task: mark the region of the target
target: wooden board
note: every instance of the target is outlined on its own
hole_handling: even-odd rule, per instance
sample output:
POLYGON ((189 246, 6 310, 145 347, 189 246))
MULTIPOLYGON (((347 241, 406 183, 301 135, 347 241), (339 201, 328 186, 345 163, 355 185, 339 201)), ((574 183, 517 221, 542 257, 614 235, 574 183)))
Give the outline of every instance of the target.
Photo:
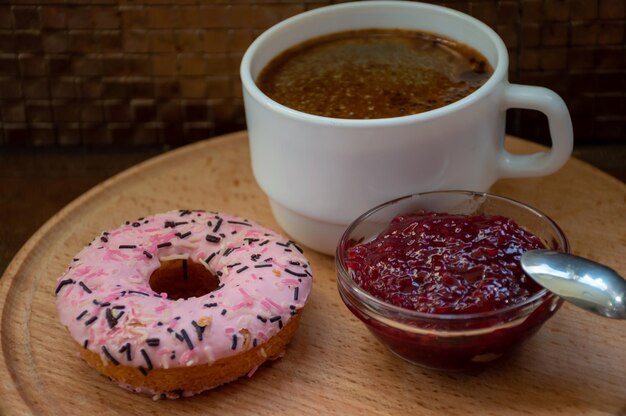
MULTIPOLYGON (((57 319, 53 294, 55 282, 76 252, 102 230, 116 226, 128 219, 177 208, 199 208, 228 212, 248 217, 277 230, 266 199, 252 177, 245 132, 189 145, 141 164, 95 187, 50 219, 21 249, 0 280, 0 415, 104 415, 287 414, 320 415, 333 414, 498 415, 503 414, 626 415, 626 323, 606 320, 566 305, 517 355, 479 374, 448 374, 425 370, 401 361, 383 348, 344 306, 337 292, 333 258, 307 251, 315 272, 314 289, 300 327, 284 358, 259 369, 252 379, 245 378, 193 398, 174 401, 157 401, 122 390, 87 366, 74 352, 72 339, 57 319)), ((493 187, 494 192, 520 199, 550 214, 570 237, 574 252, 608 264, 622 272, 626 271, 626 185, 578 160, 571 160, 563 170, 546 178, 502 180, 493 187)), ((536 145, 510 138, 510 147, 523 151, 536 150, 536 145)))

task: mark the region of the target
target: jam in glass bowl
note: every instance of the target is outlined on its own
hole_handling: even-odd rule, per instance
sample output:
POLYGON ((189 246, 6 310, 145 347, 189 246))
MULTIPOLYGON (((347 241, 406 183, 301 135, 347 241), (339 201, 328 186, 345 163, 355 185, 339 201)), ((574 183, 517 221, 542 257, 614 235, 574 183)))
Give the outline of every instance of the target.
POLYGON ((553 220, 535 209, 514 200, 490 194, 465 191, 440 191, 412 195, 387 202, 363 214, 348 227, 338 245, 336 259, 338 289, 345 304, 390 351, 411 363, 430 368, 455 371, 484 367, 488 363, 506 355, 536 332, 561 306, 562 300, 536 284, 524 275, 519 262, 521 253, 541 247, 569 253, 567 238, 553 220))

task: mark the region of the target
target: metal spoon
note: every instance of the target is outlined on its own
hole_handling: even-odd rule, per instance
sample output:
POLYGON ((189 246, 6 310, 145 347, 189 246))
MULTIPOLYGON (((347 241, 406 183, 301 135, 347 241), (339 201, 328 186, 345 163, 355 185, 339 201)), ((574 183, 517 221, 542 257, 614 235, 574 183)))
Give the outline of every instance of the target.
POLYGON ((521 266, 528 275, 539 284, 569 302, 582 308, 602 316, 615 319, 626 319, 626 280, 613 269, 587 259, 573 255, 549 250, 531 250, 521 255, 521 266))

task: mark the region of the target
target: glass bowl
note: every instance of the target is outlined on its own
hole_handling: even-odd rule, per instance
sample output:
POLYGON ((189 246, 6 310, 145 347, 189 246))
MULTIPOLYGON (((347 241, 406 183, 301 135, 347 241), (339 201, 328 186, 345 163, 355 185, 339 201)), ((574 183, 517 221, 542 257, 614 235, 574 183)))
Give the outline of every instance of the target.
POLYGON ((456 371, 480 368, 493 361, 508 354, 535 333, 561 306, 562 299, 544 289, 522 302, 489 312, 458 314, 434 314, 418 312, 393 305, 377 298, 362 289, 353 279, 346 265, 346 251, 353 246, 373 239, 386 228, 396 215, 421 211, 442 212, 453 214, 466 214, 500 215, 512 219, 520 226, 540 238, 547 248, 569 253, 569 245, 565 236, 556 223, 540 211, 514 200, 490 194, 465 191, 439 191, 412 195, 390 201, 372 209, 355 220, 344 233, 337 248, 336 259, 338 289, 342 299, 351 312, 362 321, 378 340, 396 355, 414 364, 435 369, 456 371))

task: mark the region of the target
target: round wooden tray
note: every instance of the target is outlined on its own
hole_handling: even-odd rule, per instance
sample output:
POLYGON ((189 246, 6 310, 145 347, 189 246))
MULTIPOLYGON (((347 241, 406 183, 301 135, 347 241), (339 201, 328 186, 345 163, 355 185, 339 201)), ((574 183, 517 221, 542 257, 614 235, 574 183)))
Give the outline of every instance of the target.
MULTIPOLYGON (((345 307, 337 293, 333 258, 307 250, 315 274, 314 289, 299 329, 284 358, 260 368, 252 379, 244 378, 190 399, 153 401, 146 397, 126 392, 87 366, 76 354, 70 335, 57 319, 54 301, 54 283, 76 252, 102 230, 118 225, 127 219, 177 208, 200 208, 239 214, 278 230, 268 204, 251 173, 246 133, 242 132, 186 146, 136 166, 90 190, 50 219, 21 249, 0 280, 0 415, 51 415, 94 414, 98 415, 291 414, 315 415, 326 414, 483 414, 626 414, 626 328, 623 322, 603 319, 566 305, 514 356, 479 374, 447 374, 422 369, 398 359, 381 346, 345 307)), ((623 272, 626 259, 626 185, 580 161, 572 160, 560 171, 550 177, 499 181, 491 191, 525 201, 552 216, 569 236, 574 252, 608 264, 623 272)), ((538 147, 517 139, 509 139, 511 149, 526 152, 538 147)))

